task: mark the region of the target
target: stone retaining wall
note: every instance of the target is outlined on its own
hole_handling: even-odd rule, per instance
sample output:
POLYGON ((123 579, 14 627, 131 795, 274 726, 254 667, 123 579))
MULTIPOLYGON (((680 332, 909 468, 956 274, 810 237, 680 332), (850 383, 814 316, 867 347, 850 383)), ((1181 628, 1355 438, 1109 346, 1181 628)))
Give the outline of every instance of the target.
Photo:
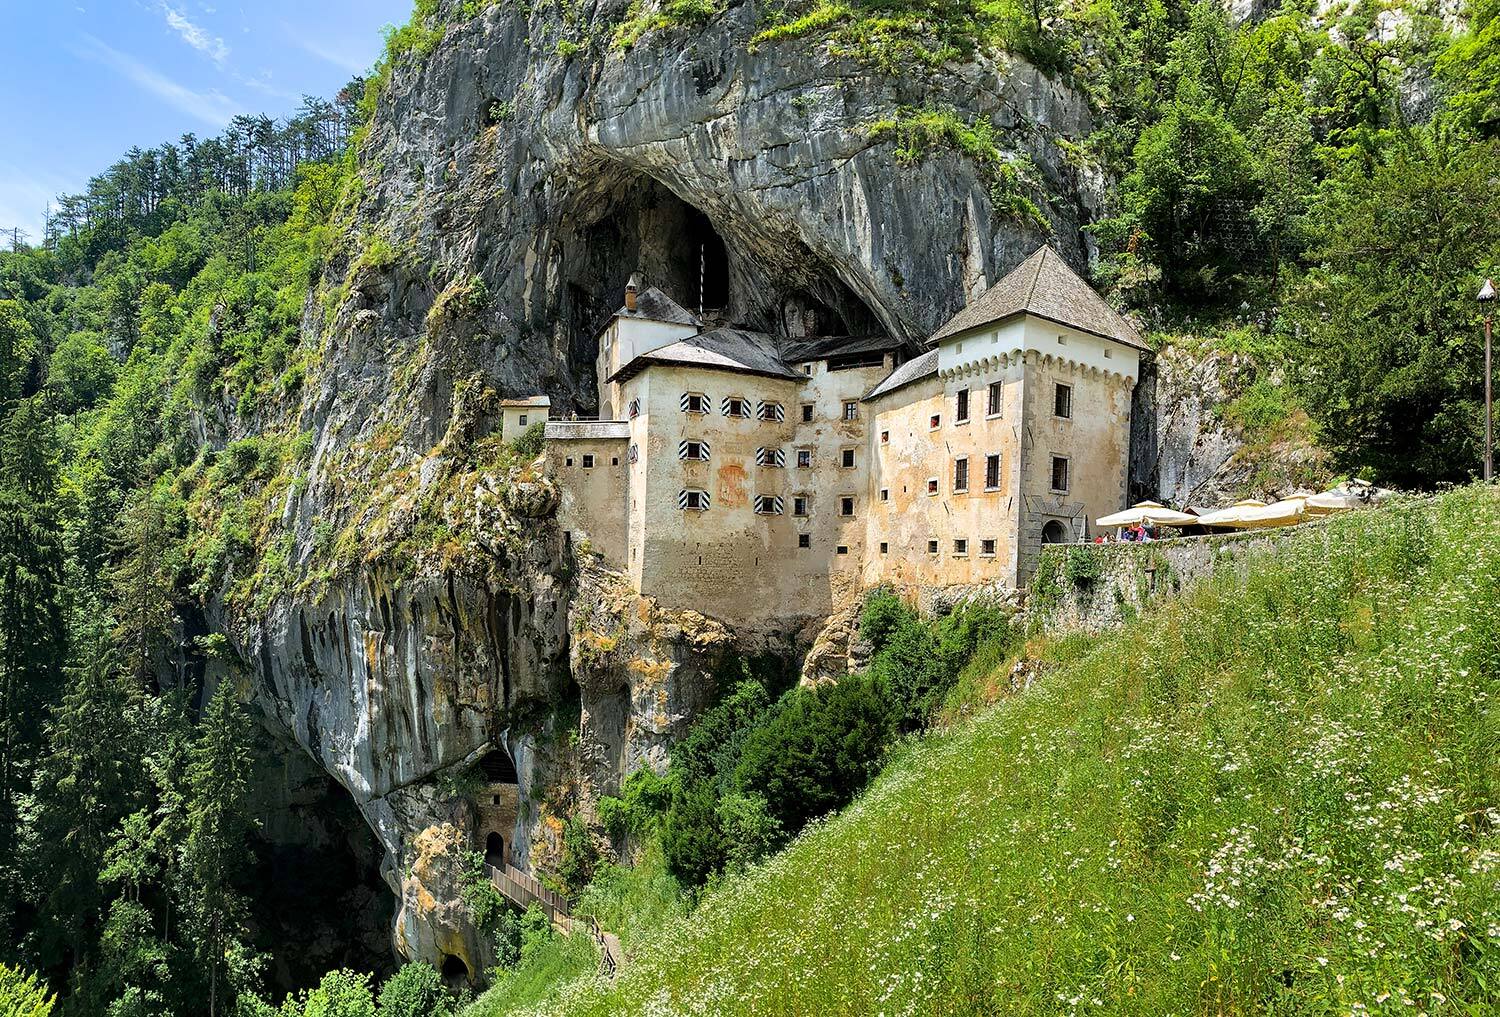
POLYGON ((1299 526, 1202 537, 1189 537, 1139 543, 1049 545, 1044 548, 1026 600, 1027 628, 1032 631, 1060 632, 1074 630, 1096 632, 1134 619, 1153 605, 1221 567, 1239 567, 1256 552, 1272 546, 1318 522, 1299 526))

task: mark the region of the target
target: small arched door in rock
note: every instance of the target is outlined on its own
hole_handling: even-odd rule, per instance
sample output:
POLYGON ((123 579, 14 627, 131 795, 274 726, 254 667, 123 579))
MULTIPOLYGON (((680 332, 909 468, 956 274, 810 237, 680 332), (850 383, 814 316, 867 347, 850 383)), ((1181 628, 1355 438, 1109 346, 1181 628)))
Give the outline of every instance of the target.
POLYGON ((498 867, 505 865, 505 843, 503 837, 497 832, 490 832, 487 836, 485 846, 485 860, 487 864, 498 867))

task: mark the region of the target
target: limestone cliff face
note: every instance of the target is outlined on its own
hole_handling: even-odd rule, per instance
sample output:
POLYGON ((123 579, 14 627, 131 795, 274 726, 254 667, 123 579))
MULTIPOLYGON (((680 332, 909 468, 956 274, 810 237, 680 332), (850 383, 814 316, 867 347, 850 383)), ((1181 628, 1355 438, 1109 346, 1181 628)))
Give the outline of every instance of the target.
MULTIPOLYGON (((896 76, 828 55, 815 39, 749 46, 759 26, 751 5, 734 5, 701 29, 656 31, 623 53, 606 42, 623 3, 587 4, 565 16, 554 6, 495 5, 466 21, 455 5, 445 39, 428 57, 396 67, 361 154, 362 200, 303 329, 316 355, 298 399, 278 412, 313 441, 306 472, 280 505, 295 582, 259 611, 209 604, 208 623, 229 634, 264 712, 349 792, 386 853, 381 873, 397 899, 394 938, 400 953, 436 962, 456 956, 476 975, 488 960, 465 920, 458 887, 465 856, 494 832, 523 868, 555 857, 558 818, 583 813, 636 765, 663 765, 666 748, 713 694, 713 673, 738 634, 692 612, 664 613, 568 544, 551 518, 556 492, 501 450, 496 398, 544 392, 557 413, 592 410, 593 339, 634 270, 689 305, 702 299, 732 319, 783 333, 884 330, 910 340, 929 332, 1046 238, 1081 265, 1101 181, 1069 160, 1060 144, 1092 129, 1082 98, 1020 61, 989 54, 933 71, 896 76), (937 105, 994 124, 1002 149, 1034 166, 1031 196, 1052 224, 1050 236, 997 210, 984 168, 941 148, 903 163, 893 142, 872 140, 873 123, 937 105), (475 761, 498 747, 515 763, 519 786, 506 802, 475 783, 475 761)), ((760 632, 757 648, 806 649, 808 634, 760 632)))

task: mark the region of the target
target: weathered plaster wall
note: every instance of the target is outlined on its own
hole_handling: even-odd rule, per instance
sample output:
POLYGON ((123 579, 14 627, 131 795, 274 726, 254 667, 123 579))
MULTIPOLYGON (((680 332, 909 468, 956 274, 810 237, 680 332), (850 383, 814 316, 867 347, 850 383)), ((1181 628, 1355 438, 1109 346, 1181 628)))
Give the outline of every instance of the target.
POLYGON ((559 494, 558 523, 574 546, 581 549, 584 542, 618 568, 625 568, 628 556, 627 531, 630 469, 627 438, 581 437, 574 438, 549 438, 545 445, 545 467, 549 476, 555 479, 559 494), (585 466, 588 456, 592 456, 592 466, 585 466))

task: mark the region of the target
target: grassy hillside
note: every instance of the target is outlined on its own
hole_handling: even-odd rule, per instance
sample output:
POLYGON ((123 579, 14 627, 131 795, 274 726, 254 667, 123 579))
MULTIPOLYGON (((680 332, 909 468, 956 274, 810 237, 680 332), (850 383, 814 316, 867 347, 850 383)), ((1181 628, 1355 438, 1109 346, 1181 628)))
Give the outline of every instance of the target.
POLYGON ((1223 575, 1130 630, 1050 645, 1039 684, 952 731, 905 746, 859 802, 639 943, 617 983, 575 980, 541 1009, 556 1014, 1236 1014, 1493 1013, 1500 1002, 1500 770, 1493 700, 1500 663, 1500 499, 1472 487, 1427 503, 1349 517, 1292 540, 1244 581, 1223 575))

